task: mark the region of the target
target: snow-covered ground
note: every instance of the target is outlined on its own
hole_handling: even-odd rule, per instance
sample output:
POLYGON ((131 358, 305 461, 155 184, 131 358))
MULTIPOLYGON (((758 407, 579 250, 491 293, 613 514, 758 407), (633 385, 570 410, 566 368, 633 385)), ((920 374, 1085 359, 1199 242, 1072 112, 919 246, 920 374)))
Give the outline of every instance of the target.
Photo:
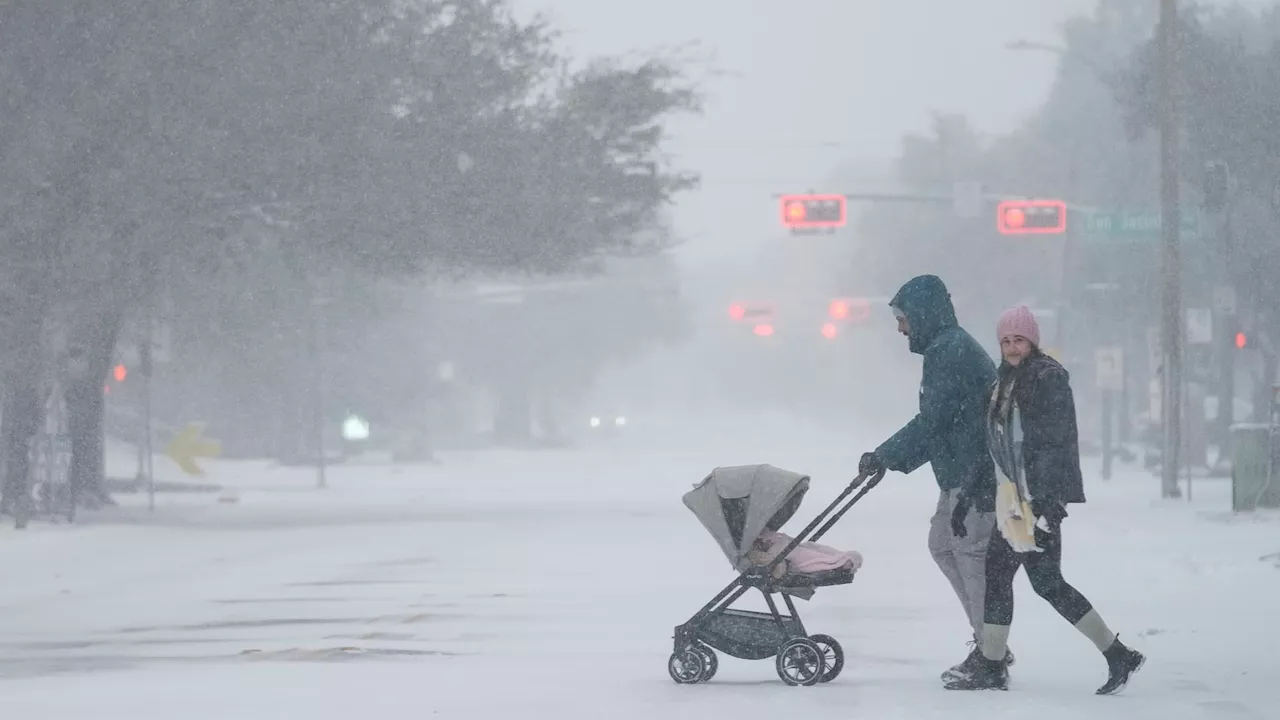
MULTIPOLYGON (((715 465, 767 462, 813 475, 813 489, 789 530, 798 529, 839 492, 874 436, 743 422, 680 429, 660 443, 658 430, 580 450, 447 454, 440 465, 398 468, 349 465, 330 469, 330 489, 315 491, 311 472, 249 463, 210 463, 210 480, 235 489, 227 496, 162 494, 155 513, 147 513, 144 497, 120 496, 123 505, 72 527, 39 524, 22 533, 0 529, 0 706, 7 717, 168 719, 405 717, 610 719, 836 717, 917 720, 932 718, 1280 718, 1280 566, 1261 557, 1280 551, 1280 518, 1272 514, 1231 517, 1226 482, 1198 480, 1193 503, 1159 501, 1157 478, 1135 471, 1088 483, 1090 503, 1073 509, 1067 529, 1065 571, 1125 640, 1150 656, 1123 696, 1096 697, 1106 667, 1091 645, 1057 617, 1020 576, 1012 646, 1018 656, 1009 693, 956 694, 941 690, 938 673, 963 657, 968 632, 956 602, 924 546, 935 490, 930 473, 890 477, 823 540, 863 552, 867 562, 853 585, 823 590, 799 607, 810 631, 831 634, 845 645, 848 666, 834 683, 811 688, 786 687, 768 662, 721 657, 720 674, 709 684, 678 687, 666 674, 672 631, 733 578, 722 555, 679 498, 715 465)), ((166 460, 156 470, 177 477, 166 460)))

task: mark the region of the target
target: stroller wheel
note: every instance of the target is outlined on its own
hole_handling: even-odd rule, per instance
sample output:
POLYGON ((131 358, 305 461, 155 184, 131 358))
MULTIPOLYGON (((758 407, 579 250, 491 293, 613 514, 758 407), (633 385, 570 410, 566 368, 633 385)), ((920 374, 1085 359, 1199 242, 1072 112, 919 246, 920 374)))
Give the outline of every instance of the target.
POLYGON ((832 681, 839 675, 843 668, 845 659, 842 647, 833 637, 823 634, 816 634, 809 637, 824 654, 824 671, 819 682, 824 683, 832 681))
POLYGON ((784 642, 776 657, 776 669, 780 678, 790 686, 813 686, 822 680, 825 668, 824 655, 823 651, 814 641, 804 637, 798 637, 784 642))
POLYGON ((706 672, 707 664, 705 657, 702 653, 692 648, 671 654, 668 665, 670 677, 678 684, 693 684, 701 681, 706 672))
POLYGON ((694 646, 694 649, 702 655, 704 663, 704 670, 702 676, 699 681, 704 682, 710 681, 715 675, 718 669, 718 658, 714 651, 710 647, 700 644, 694 646))

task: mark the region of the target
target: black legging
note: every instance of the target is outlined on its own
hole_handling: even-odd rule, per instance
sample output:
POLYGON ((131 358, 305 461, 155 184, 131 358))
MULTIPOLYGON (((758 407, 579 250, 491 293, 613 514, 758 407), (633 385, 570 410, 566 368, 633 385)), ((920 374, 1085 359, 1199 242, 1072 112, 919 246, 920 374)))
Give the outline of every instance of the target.
POLYGON ((1025 565, 1029 580, 1036 593, 1050 603, 1058 613, 1074 625, 1092 609, 1090 602, 1063 578, 1061 569, 1062 542, 1061 537, 1062 529, 1060 524, 1051 534, 1035 528, 1035 543, 1043 552, 1016 553, 998 530, 993 535, 986 554, 986 578, 984 622, 991 625, 1011 626, 1013 615, 1013 581, 1019 567, 1025 565))

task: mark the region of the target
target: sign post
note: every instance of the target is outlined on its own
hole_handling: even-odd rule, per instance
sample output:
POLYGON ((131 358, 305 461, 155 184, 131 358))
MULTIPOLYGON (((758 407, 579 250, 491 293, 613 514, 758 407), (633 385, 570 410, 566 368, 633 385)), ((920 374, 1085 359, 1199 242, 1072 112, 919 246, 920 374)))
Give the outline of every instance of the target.
POLYGON ((1096 348, 1095 358, 1097 385, 1102 392, 1101 413, 1102 454, 1103 458, 1102 475, 1104 480, 1111 480, 1114 453, 1112 424, 1114 413, 1114 395, 1124 388, 1124 353, 1121 347, 1108 346, 1096 348))

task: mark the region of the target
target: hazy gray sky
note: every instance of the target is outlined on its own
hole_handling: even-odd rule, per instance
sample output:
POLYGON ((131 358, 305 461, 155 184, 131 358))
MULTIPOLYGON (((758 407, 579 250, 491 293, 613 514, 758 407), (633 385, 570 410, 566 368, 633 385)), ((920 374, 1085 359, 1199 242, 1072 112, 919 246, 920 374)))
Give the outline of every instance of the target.
POLYGON ((1093 10, 1094 0, 576 0, 516 0, 520 8, 549 12, 566 32, 565 44, 577 55, 609 54, 694 41, 713 54, 716 67, 729 74, 706 87, 710 95, 705 116, 681 125, 674 146, 686 163, 704 172, 706 188, 682 201, 678 216, 682 229, 698 238, 700 249, 710 252, 760 232, 765 238, 777 234, 776 214, 770 193, 796 190, 820 180, 842 157, 893 157, 901 134, 926 127, 931 110, 966 112, 984 132, 998 133, 1014 127, 1043 100, 1056 64, 1052 54, 1009 52, 1004 44, 1017 39, 1055 41, 1059 22, 1069 16, 1093 10), (842 147, 814 147, 832 141, 842 147))

